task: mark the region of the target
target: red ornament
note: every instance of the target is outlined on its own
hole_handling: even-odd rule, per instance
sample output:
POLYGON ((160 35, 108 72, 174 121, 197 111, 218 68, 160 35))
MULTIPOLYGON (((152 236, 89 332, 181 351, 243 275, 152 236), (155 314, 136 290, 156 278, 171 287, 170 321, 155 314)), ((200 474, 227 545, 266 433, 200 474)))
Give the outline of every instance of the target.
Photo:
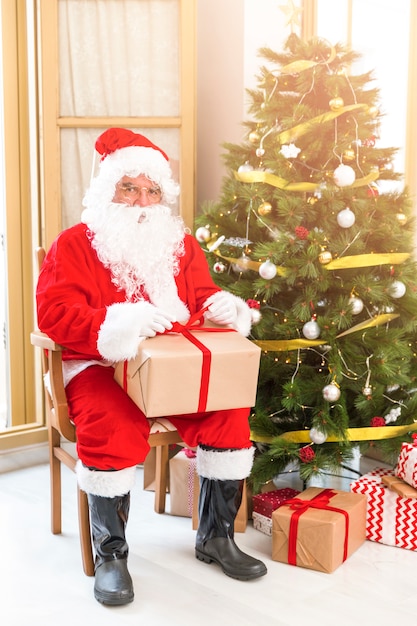
POLYGON ((386 423, 384 418, 379 416, 376 416, 371 419, 370 424, 371 427, 377 427, 386 426, 386 423))
POLYGON ((297 226, 295 229, 295 234, 298 239, 303 240, 307 239, 309 232, 306 227, 301 226, 297 226))
POLYGON ((369 198, 377 197, 379 196, 379 192, 378 187, 374 184, 370 184, 367 189, 367 194, 369 198))
POLYGON ((306 463, 310 462, 311 461, 315 458, 315 453, 311 446, 307 446, 302 448, 299 450, 299 457, 301 462, 306 463))
POLYGON ((257 301, 253 299, 247 299, 246 302, 249 307, 253 309, 260 309, 260 303, 257 301))
POLYGON ((373 135, 368 138, 362 141, 362 145, 365 147, 374 147, 376 142, 376 137, 373 135))

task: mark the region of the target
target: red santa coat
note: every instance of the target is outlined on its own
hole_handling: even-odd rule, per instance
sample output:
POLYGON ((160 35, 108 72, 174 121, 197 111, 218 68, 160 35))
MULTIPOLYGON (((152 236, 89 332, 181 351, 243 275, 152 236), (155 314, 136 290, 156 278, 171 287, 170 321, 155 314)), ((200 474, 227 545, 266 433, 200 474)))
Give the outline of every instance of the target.
MULTIPOLYGON (((147 419, 113 379, 113 368, 94 365, 98 361, 118 361, 134 356, 139 342, 135 315, 137 303, 127 303, 125 292, 114 285, 110 271, 100 262, 87 234, 88 230, 85 224, 79 224, 62 232, 51 246, 41 269, 37 289, 38 327, 66 349, 63 354, 63 360, 91 362, 91 366, 78 373, 71 381, 66 389, 71 417, 76 425, 78 454, 85 465, 99 469, 121 469, 143 462, 149 449, 147 439, 149 428, 147 419), (100 337, 104 334, 115 338, 110 349, 100 348, 100 337)), ((248 417, 249 409, 169 417, 187 444, 193 447, 200 443, 219 448, 250 448, 248 417)), ((180 270, 175 279, 180 299, 186 304, 191 315, 199 311, 209 296, 221 291, 212 280, 204 254, 196 240, 192 236, 185 234, 185 253, 180 260, 180 270)), ((238 298, 238 317, 237 329, 247 335, 250 314, 245 303, 238 298)))

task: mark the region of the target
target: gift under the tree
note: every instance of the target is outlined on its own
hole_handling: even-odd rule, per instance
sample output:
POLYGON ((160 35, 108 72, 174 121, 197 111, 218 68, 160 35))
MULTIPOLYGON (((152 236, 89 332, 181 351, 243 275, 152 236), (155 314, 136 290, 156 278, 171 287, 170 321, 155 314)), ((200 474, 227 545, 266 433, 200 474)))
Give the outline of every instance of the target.
POLYGON ((367 496, 366 536, 368 540, 416 551, 417 547, 417 526, 415 522, 417 518, 417 499, 401 497, 381 481, 384 476, 395 476, 394 470, 379 468, 353 481, 350 486, 351 491, 357 494, 363 494, 367 496))
POLYGON ((170 490, 170 513, 177 516, 192 517, 193 510, 194 476, 196 472, 196 453, 192 450, 188 448, 184 448, 169 460, 170 490))
POLYGON ((117 364, 115 371, 115 379, 125 390, 147 417, 156 417, 217 410, 251 407, 255 405, 260 357, 260 348, 237 332, 229 329, 218 327, 192 330, 176 333, 170 333, 146 339, 140 344, 137 358, 117 364))
POLYGON ((417 446, 406 442, 403 442, 395 471, 396 475, 401 478, 407 483, 413 487, 417 488, 417 446))
POLYGON ((252 515, 254 528, 268 535, 272 535, 272 513, 287 500, 294 497, 301 492, 291 488, 282 488, 257 494, 253 496, 252 501, 253 511, 252 515))
POLYGON ((402 479, 395 475, 382 475, 382 483, 386 485, 389 489, 393 491, 397 494, 403 497, 408 498, 417 498, 417 489, 413 487, 407 483, 402 479))
POLYGON ((366 496, 348 492, 310 487, 275 510, 272 515, 272 559, 280 562, 328 573, 333 572, 363 544, 366 538, 365 528, 366 518, 366 496))

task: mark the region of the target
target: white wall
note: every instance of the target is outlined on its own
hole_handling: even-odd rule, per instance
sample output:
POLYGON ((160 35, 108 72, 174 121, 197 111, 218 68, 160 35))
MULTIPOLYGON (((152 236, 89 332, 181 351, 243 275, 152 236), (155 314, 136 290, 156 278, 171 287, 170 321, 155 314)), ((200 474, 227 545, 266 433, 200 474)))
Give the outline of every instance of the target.
POLYGON ((245 90, 256 86, 256 75, 262 62, 258 55, 259 48, 265 46, 280 51, 291 30, 286 25, 286 17, 280 9, 278 0, 198 0, 198 25, 197 38, 198 42, 197 113, 197 212, 203 201, 219 200, 222 178, 225 174, 221 155, 224 151, 222 147, 223 142, 240 143, 244 134, 243 121, 247 118, 246 107, 247 101, 245 90))

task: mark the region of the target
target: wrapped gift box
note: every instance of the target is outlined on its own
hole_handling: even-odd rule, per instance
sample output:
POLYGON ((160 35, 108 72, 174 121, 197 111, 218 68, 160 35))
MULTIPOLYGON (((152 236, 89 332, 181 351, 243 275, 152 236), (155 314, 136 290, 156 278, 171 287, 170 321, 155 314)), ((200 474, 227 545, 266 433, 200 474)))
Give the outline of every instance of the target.
POLYGON ((169 464, 170 486, 170 513, 177 516, 192 517, 193 510, 194 476, 196 472, 196 453, 189 449, 183 449, 170 459, 169 464))
POLYGON ((261 532, 268 535, 272 535, 272 513, 287 500, 294 497, 301 492, 291 488, 276 489, 276 488, 270 491, 266 491, 253 496, 252 501, 252 505, 253 511, 252 515, 253 523, 253 527, 261 532))
POLYGON ((293 499, 289 500, 272 513, 272 559, 277 561, 323 572, 330 573, 338 567, 362 545, 366 538, 366 496, 354 493, 310 487, 293 499))
POLYGON ((268 517, 259 513, 253 512, 252 514, 253 524, 253 528, 267 535, 272 536, 272 517, 268 517))
POLYGON ((401 478, 412 487, 417 488, 417 446, 404 442, 402 445, 395 472, 396 475, 401 478))
POLYGON ((382 482, 391 490, 397 494, 403 497, 408 498, 417 498, 417 489, 413 487, 407 483, 402 479, 395 475, 383 475, 381 478, 382 482))
POLYGON ((272 513, 287 500, 298 495, 300 492, 291 488, 283 488, 281 489, 276 489, 262 493, 253 496, 253 512, 255 512, 270 518, 272 517, 272 513))
POLYGON ((363 494, 367 496, 366 536, 369 540, 416 551, 417 547, 417 500, 413 498, 405 498, 398 495, 382 482, 383 478, 387 476, 395 477, 395 470, 379 468, 354 481, 350 485, 351 491, 357 494, 363 494))
POLYGON ((190 331, 191 336, 198 345, 183 334, 170 333, 146 339, 140 344, 137 357, 130 361, 118 363, 115 369, 115 379, 126 391, 147 417, 167 416, 207 411, 251 407, 255 404, 261 349, 236 331, 220 332, 225 329, 190 331))

